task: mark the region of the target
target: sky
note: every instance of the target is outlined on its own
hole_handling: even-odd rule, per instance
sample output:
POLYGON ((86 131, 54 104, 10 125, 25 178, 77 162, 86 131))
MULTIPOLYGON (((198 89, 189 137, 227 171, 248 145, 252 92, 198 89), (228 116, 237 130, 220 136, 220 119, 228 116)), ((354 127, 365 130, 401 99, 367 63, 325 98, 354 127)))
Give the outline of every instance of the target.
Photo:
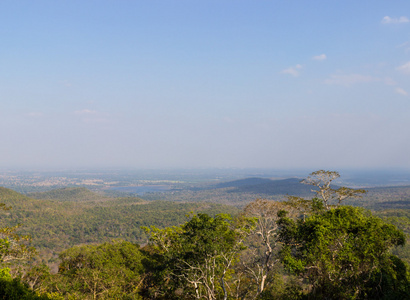
POLYGON ((110 0, 8 1, 0 1, 0 168, 224 168, 331 169, 348 168, 363 169, 410 168, 410 1, 350 0, 271 0, 198 0, 136 1, 110 0))

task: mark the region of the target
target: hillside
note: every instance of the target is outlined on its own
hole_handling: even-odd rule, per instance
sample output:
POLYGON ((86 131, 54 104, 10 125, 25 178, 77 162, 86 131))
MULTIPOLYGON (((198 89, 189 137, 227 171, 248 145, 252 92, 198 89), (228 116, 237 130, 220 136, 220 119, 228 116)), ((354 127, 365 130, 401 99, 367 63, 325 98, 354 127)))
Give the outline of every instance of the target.
POLYGON ((7 203, 8 205, 12 205, 16 203, 20 203, 20 202, 25 200, 29 198, 13 190, 7 188, 1 187, 0 188, 0 203, 7 203))
POLYGON ((162 201, 154 201, 148 202, 136 197, 118 198, 107 198, 103 201, 81 201, 87 198, 78 198, 78 194, 84 196, 93 194, 92 192, 81 190, 61 190, 53 191, 43 194, 47 196, 53 195, 62 196, 62 200, 36 199, 25 196, 9 189, 0 188, 0 202, 12 207, 12 209, 3 213, 1 220, 4 225, 10 226, 22 224, 19 232, 23 234, 30 234, 32 238, 32 245, 38 249, 42 260, 49 262, 56 261, 58 253, 77 244, 100 243, 119 238, 132 242, 144 243, 148 240, 140 227, 153 225, 161 228, 164 227, 178 225, 185 222, 190 212, 197 213, 201 212, 213 215, 224 212, 234 214, 238 212, 236 208, 219 204, 201 203, 174 203, 162 201), (69 195, 73 195, 73 201, 71 201, 69 195))
POLYGON ((223 182, 210 187, 215 188, 240 188, 242 187, 253 186, 272 182, 272 180, 270 179, 254 177, 252 178, 247 178, 238 180, 223 182))
MULTIPOLYGON (((281 180, 274 180, 259 178, 251 178, 243 180, 232 181, 199 190, 187 190, 150 194, 141 198, 137 197, 104 197, 83 188, 72 188, 58 189, 43 193, 29 194, 37 198, 30 197, 5 188, 0 187, 0 202, 12 207, 9 211, 2 212, 2 223, 9 226, 23 224, 19 232, 30 234, 33 238, 32 244, 39 250, 42 258, 46 261, 51 261, 55 260, 59 252, 74 245, 88 243, 99 243, 119 238, 132 242, 145 243, 147 238, 140 227, 153 225, 159 227, 165 227, 181 224, 187 220, 186 215, 192 212, 196 213, 203 212, 212 215, 223 212, 232 214, 236 214, 240 208, 258 198, 277 200, 285 200, 287 194, 292 195, 310 197, 315 194, 310 191, 311 187, 300 183, 298 179, 293 178, 281 180)), ((370 188, 368 194, 361 199, 346 201, 346 203, 371 209, 379 210, 403 208, 408 209, 410 205, 410 187, 370 188)))
POLYGON ((81 202, 88 201, 102 201, 110 199, 100 195, 91 191, 86 188, 80 187, 68 187, 66 188, 56 189, 46 192, 42 192, 28 193, 27 196, 36 199, 50 200, 69 201, 81 202))

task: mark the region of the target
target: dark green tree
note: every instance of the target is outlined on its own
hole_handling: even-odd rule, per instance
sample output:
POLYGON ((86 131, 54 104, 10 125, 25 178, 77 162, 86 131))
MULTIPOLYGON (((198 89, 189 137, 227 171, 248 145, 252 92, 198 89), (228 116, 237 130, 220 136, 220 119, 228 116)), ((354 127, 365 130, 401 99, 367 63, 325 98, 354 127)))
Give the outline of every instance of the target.
POLYGON ((49 287, 67 297, 75 299, 141 299, 138 293, 143 281, 143 267, 141 262, 143 258, 138 245, 123 241, 115 241, 98 245, 92 245, 76 246, 67 250, 60 254, 61 263, 59 267, 59 274, 53 280, 49 287))
POLYGON ((283 215, 279 222, 281 229, 281 237, 286 246, 281 250, 282 259, 286 267, 307 280, 311 286, 310 299, 373 299, 382 298, 388 294, 398 297, 402 294, 409 293, 409 279, 406 274, 406 266, 396 257, 391 255, 388 250, 395 246, 405 244, 405 235, 393 225, 385 223, 379 218, 372 216, 371 213, 358 208, 344 206, 311 215, 305 220, 295 221, 283 215), (407 290, 403 287, 407 286, 407 290))
POLYGON ((18 278, 14 278, 10 275, 9 270, 6 268, 0 270, 0 299, 17 300, 41 300, 62 299, 55 295, 48 294, 39 295, 32 290, 28 285, 24 283, 18 278))

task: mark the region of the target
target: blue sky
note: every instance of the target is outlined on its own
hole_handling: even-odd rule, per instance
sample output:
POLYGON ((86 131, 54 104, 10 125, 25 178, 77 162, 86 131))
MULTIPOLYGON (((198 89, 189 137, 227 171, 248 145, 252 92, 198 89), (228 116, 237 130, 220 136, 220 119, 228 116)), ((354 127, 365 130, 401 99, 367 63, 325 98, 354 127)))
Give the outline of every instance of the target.
POLYGON ((410 1, 316 1, 210 1, 112 1, 94 1, 1 1, 0 7, 0 168, 66 167, 189 168, 309 168, 313 169, 364 168, 410 168, 410 1))

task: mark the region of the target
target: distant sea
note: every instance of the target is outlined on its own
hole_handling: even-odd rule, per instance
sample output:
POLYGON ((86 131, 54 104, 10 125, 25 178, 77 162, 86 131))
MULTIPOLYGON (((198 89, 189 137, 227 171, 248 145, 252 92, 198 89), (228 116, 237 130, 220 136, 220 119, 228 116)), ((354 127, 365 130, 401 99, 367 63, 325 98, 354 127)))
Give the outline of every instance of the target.
POLYGON ((172 188, 171 187, 166 185, 146 185, 142 186, 135 186, 115 187, 111 187, 110 190, 118 191, 132 194, 143 195, 147 193, 159 192, 168 191, 172 188))

